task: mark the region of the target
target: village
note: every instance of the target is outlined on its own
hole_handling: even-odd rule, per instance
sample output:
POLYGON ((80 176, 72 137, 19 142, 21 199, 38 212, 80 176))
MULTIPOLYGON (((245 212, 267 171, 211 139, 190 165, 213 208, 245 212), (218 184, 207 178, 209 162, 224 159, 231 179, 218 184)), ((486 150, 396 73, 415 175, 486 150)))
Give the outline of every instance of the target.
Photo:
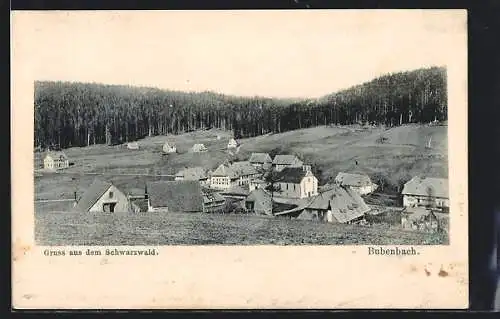
MULTIPOLYGON (((403 229, 430 232, 448 232, 449 208, 448 179, 416 175, 406 182, 400 193, 397 205, 390 207, 371 204, 366 198, 382 190, 368 175, 347 171, 338 172, 333 182, 320 185, 313 166, 296 155, 290 154, 277 154, 272 157, 269 153, 252 152, 248 158, 233 161, 225 159, 214 169, 200 166, 186 167, 180 170, 168 180, 144 181, 142 193, 132 193, 125 187, 118 187, 104 176, 97 176, 80 197, 75 192, 72 201, 72 211, 80 213, 144 213, 159 214, 180 213, 241 214, 338 224, 355 224, 368 226, 375 222, 384 222, 384 218, 377 217, 391 214, 394 225, 403 229)), ((63 173, 70 167, 70 158, 61 150, 48 150, 43 157, 43 171, 63 173)), ((167 141, 158 149, 164 157, 173 156, 178 152, 175 143, 167 141)), ((226 151, 230 154, 237 154, 241 146, 240 142, 233 138, 229 138, 226 151)), ((191 153, 205 153, 209 149, 202 143, 194 143, 190 149, 191 153)), ((129 151, 139 150, 142 144, 138 141, 124 144, 129 151)))

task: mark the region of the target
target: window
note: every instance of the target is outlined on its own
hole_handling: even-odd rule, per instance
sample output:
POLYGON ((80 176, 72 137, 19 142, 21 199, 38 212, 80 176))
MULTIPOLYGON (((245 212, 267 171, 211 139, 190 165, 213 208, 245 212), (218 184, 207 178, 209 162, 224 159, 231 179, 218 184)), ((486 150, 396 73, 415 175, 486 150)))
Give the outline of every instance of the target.
POLYGON ((111 190, 109 193, 109 198, 113 198, 114 194, 111 190))

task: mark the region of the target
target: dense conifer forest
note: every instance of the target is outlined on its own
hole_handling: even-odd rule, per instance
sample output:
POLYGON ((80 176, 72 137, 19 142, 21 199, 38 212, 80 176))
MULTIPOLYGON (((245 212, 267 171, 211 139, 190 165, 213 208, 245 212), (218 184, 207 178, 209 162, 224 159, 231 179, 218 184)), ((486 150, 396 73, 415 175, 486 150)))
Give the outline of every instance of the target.
POLYGON ((113 144, 133 141, 147 136, 173 134, 213 128, 232 130, 236 138, 248 137, 322 125, 340 125, 360 123, 365 124, 394 126, 409 123, 425 123, 435 120, 441 121, 447 119, 446 69, 441 66, 385 75, 368 82, 316 99, 283 99, 260 97, 240 97, 211 92, 184 92, 138 87, 89 83, 49 82, 35 82, 35 147, 58 147, 63 148, 96 144, 113 144))

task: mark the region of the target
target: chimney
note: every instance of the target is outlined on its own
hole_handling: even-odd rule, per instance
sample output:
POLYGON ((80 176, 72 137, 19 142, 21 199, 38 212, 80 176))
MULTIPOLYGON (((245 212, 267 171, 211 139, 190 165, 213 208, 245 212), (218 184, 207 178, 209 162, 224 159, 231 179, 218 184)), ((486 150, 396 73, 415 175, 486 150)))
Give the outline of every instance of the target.
POLYGON ((77 193, 78 192, 74 191, 74 198, 73 207, 76 207, 77 203, 77 193))

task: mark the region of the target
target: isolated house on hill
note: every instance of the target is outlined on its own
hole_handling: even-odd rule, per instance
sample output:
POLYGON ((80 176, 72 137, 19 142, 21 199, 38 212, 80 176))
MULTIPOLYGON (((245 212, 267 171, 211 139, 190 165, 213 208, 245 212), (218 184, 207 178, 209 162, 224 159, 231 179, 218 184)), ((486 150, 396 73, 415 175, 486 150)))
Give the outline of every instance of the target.
POLYGON ((206 169, 202 167, 194 167, 190 168, 186 168, 178 172, 175 176, 175 181, 187 180, 198 181, 199 181, 202 186, 206 186, 210 185, 210 180, 206 169))
POLYGON ((273 160, 272 162, 272 166, 276 171, 280 171, 287 167, 301 167, 304 163, 298 158, 294 155, 276 155, 273 160))
POLYGON ((81 212, 127 212, 131 211, 130 201, 125 194, 110 182, 96 179, 85 192, 83 196, 78 200, 74 208, 74 210, 81 212))
POLYGON ((372 182, 369 176, 362 174, 358 174, 339 172, 335 179, 335 184, 348 187, 356 191, 362 195, 369 194, 376 190, 377 185, 372 182))
POLYGON ((234 149, 238 147, 239 145, 237 141, 235 139, 231 138, 228 143, 227 148, 230 149, 234 149))
POLYGON ((318 179, 314 175, 309 166, 304 166, 302 167, 287 167, 280 171, 277 179, 278 179, 277 185, 279 189, 279 196, 289 198, 304 198, 314 196, 318 194, 318 179))
POLYGON ((148 212, 203 212, 203 199, 202 190, 199 182, 195 181, 158 181, 154 182, 150 182, 146 184, 147 190, 146 196, 148 201, 148 212))
POLYGON ((163 153, 167 154, 172 153, 176 153, 177 151, 176 147, 173 143, 165 142, 162 148, 163 153))
POLYGON ((59 169, 68 168, 69 166, 69 162, 68 158, 64 152, 60 151, 49 151, 44 158, 43 162, 44 164, 44 168, 47 169, 59 169))
POLYGON ((276 213, 277 216, 287 216, 291 218, 306 220, 314 220, 332 223, 354 223, 362 220, 365 214, 371 210, 368 206, 357 192, 349 188, 341 187, 337 185, 333 185, 333 187, 327 191, 321 193, 309 199, 304 199, 302 203, 296 208, 286 211, 276 213))
POLYGON ((447 212, 449 208, 449 196, 448 179, 424 177, 417 176, 414 177, 404 185, 402 193, 403 199, 403 206, 408 207, 431 207, 440 209, 447 212))
POLYGON ((254 167, 259 168, 266 168, 267 166, 272 164, 272 160, 269 154, 267 153, 252 153, 250 158, 249 161, 254 167))
POLYGON ((256 189, 250 193, 245 200, 245 209, 250 212, 262 215, 272 215, 272 205, 273 205, 271 196, 268 192, 263 189, 256 189))
POLYGON ((127 144, 127 149, 134 150, 138 150, 140 147, 138 142, 130 142, 128 143, 127 144))
POLYGON ((198 143, 200 144, 194 144, 191 150, 191 151, 197 153, 202 152, 206 152, 209 150, 204 146, 206 145, 202 144, 198 143))

